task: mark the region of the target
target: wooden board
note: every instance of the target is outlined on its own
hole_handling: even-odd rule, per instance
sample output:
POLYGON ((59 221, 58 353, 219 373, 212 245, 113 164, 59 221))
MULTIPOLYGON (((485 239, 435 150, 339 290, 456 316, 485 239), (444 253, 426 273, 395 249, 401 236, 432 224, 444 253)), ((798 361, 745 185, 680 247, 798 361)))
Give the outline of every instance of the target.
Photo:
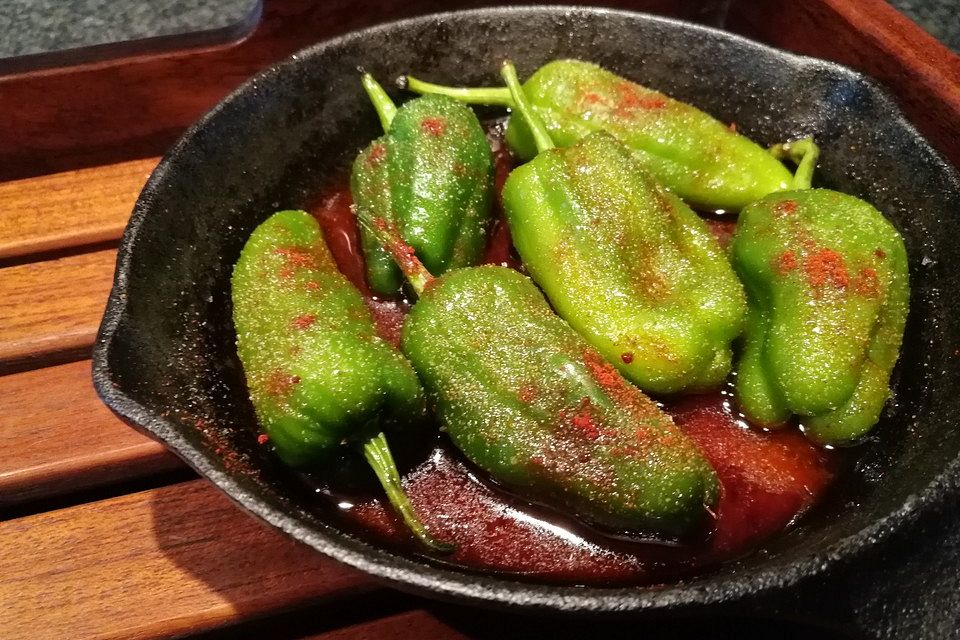
MULTIPOLYGON (((426 610, 415 610, 326 632, 306 637, 302 640, 379 640, 468 640, 469 636, 446 624, 426 610)), ((556 630, 551 629, 550 635, 555 638, 556 630)))
POLYGON ((309 603, 328 601, 334 611, 339 600, 373 589, 373 583, 359 573, 342 566, 272 530, 241 511, 204 480, 194 481, 0 523, 0 635, 6 640, 31 639, 135 638, 143 640, 200 632, 309 603))
POLYGON ((148 158, 99 167, 0 183, 0 261, 30 254, 117 240, 121 235, 140 190, 157 162, 158 158, 148 158))
POLYGON ((94 340, 112 282, 116 255, 115 250, 102 250, 62 258, 8 267, 0 269, 0 351, 0 373, 39 366, 52 361, 86 357, 94 340))
MULTIPOLYGON (((186 127, 252 74, 304 47, 346 32, 384 21, 438 11, 502 4, 499 0, 453 0, 443 3, 425 0, 264 0, 264 14, 259 27, 247 38, 231 46, 180 51, 159 55, 134 57, 75 67, 0 77, 0 112, 5 117, 0 130, 0 179, 31 176, 162 153, 186 127)), ((607 0, 601 4, 695 19, 712 19, 724 0, 607 0)), ((577 0, 560 0, 559 4, 578 4, 577 0)))
POLYGON ((0 449, 0 507, 142 477, 180 467, 182 463, 161 445, 140 434, 120 421, 98 398, 93 388, 89 360, 0 377, 0 440, 5 444, 0 449))

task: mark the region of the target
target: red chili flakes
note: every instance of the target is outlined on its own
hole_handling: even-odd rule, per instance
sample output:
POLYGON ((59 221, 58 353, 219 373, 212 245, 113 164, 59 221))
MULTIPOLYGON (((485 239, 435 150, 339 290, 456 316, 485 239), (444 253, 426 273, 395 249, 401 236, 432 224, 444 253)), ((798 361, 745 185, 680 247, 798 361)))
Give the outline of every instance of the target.
POLYGON ((279 272, 280 278, 288 278, 292 276, 297 268, 309 268, 314 269, 318 267, 316 257, 307 250, 300 247, 293 246, 289 247, 280 247, 274 250, 274 253, 285 257, 285 263, 279 272))
POLYGON ((377 143, 372 146, 369 154, 366 159, 366 164, 369 166, 375 166, 381 163, 386 158, 387 152, 386 146, 382 143, 377 143))
POLYGON ((316 319, 316 315, 308 313, 306 314, 302 314, 293 319, 293 327, 300 329, 307 329, 315 323, 316 319))
POLYGON ((864 268, 859 271, 854 288, 857 293, 865 297, 875 297, 879 295, 880 288, 878 275, 875 269, 871 268, 864 268))
POLYGON ((607 389, 616 388, 621 388, 625 383, 614 367, 602 359, 596 352, 590 351, 586 351, 583 356, 585 365, 587 366, 595 380, 603 387, 607 389))
POLYGON ((619 116, 628 116, 639 109, 646 110, 653 110, 662 108, 667 105, 667 101, 665 97, 655 94, 643 95, 638 91, 636 86, 628 82, 622 82, 615 86, 618 96, 616 103, 616 111, 619 116))
POLYGON ((423 119, 420 124, 421 130, 425 133, 434 137, 439 137, 444 134, 446 127, 446 123, 444 119, 440 117, 429 117, 423 119))
POLYGON ((518 398, 522 403, 528 404, 532 402, 536 397, 536 390, 534 386, 529 384, 527 385, 523 385, 518 392, 518 398))
POLYGON ((676 435, 667 431, 666 433, 662 434, 659 440, 660 444, 666 447, 673 447, 678 444, 676 435))
POLYGON ((580 97, 580 101, 585 104, 590 105, 600 104, 605 102, 604 98, 599 94, 595 92, 591 91, 585 91, 580 97))
POLYGON ((776 265, 777 272, 781 275, 785 275, 798 268, 798 262, 795 252, 787 250, 777 256, 776 265))
POLYGON ((773 210, 776 215, 791 215, 795 213, 798 207, 797 201, 788 199, 776 203, 773 207, 773 210))
POLYGON ((424 266, 417 257, 413 248, 405 242, 396 224, 388 221, 380 216, 373 220, 374 226, 384 234, 388 236, 389 240, 384 246, 398 264, 402 272, 407 275, 423 274, 429 276, 424 266))
POLYGON ((591 404, 589 398, 584 397, 581 401, 580 405, 577 411, 570 419, 571 424, 585 437, 591 440, 595 440, 600 437, 600 432, 591 415, 591 404))
POLYGON ((306 290, 311 291, 316 291, 320 290, 320 284, 315 281, 308 281, 305 285, 306 290))
POLYGON ((731 122, 728 126, 728 130, 732 133, 736 133, 737 131, 737 125, 735 122, 731 122))
POLYGON ((267 393, 273 396, 282 397, 289 395, 295 385, 301 383, 301 377, 292 375, 281 369, 276 369, 266 381, 265 389, 267 393))
POLYGON ((257 441, 259 445, 264 445, 268 443, 269 441, 269 436, 266 434, 259 434, 257 438, 257 441))
POLYGON ((847 273, 843 257, 837 252, 830 249, 824 248, 807 256, 804 263, 804 270, 806 274, 808 283, 813 287, 821 287, 829 283, 838 288, 846 288, 849 284, 849 277, 847 273))
POLYGON ((887 254, 886 253, 882 248, 877 248, 874 253, 874 254, 878 259, 883 260, 885 259, 887 254))
POLYGON ((620 355, 621 361, 625 364, 631 364, 634 359, 634 354, 631 352, 625 352, 620 355))

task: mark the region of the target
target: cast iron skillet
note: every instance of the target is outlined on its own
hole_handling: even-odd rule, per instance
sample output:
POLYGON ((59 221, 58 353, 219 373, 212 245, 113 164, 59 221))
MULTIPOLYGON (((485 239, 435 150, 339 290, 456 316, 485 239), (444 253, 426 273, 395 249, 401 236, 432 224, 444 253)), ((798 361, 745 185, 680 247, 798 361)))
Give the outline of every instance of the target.
POLYGON ((856 557, 955 492, 960 448, 958 374, 947 362, 959 345, 960 318, 945 312, 944 303, 958 295, 960 282, 950 265, 960 264, 959 184, 956 172, 935 153, 874 82, 837 65, 787 54, 720 31, 646 15, 597 9, 541 7, 479 10, 428 16, 371 28, 311 47, 248 81, 190 129, 155 170, 139 198, 121 244, 115 281, 94 353, 94 384, 105 402, 132 426, 163 442, 247 510, 317 550, 407 590, 460 602, 572 612, 704 611, 734 605, 752 597, 787 596, 800 582, 856 557), (378 122, 358 83, 358 65, 386 81, 410 69, 436 81, 474 85, 498 84, 497 65, 505 56, 515 60, 523 77, 553 57, 589 59, 704 109, 763 144, 813 134, 821 145, 820 184, 866 198, 884 212, 904 235, 911 259, 912 307, 896 384, 895 399, 852 469, 823 506, 757 552, 687 582, 655 588, 601 588, 546 585, 466 572, 391 553, 338 530, 317 510, 298 482, 255 443, 253 417, 235 352, 228 277, 250 230, 276 209, 306 207, 329 176, 378 133, 378 122))

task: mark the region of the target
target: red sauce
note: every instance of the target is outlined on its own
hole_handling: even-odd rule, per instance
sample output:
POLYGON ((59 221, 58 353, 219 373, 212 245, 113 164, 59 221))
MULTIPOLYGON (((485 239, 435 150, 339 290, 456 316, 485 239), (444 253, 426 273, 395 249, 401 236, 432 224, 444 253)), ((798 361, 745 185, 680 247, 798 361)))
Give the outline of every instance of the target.
POLYGON ((492 225, 487 248, 482 263, 507 266, 522 271, 520 261, 514 250, 508 224, 503 213, 501 194, 503 186, 510 172, 514 166, 513 158, 502 140, 503 131, 501 126, 492 127, 488 136, 493 150, 494 164, 494 189, 496 195, 494 209, 494 221, 492 225))
MULTIPOLYGON (((646 584, 677 579, 732 557, 736 557, 785 528, 819 499, 835 473, 835 461, 794 430, 764 434, 750 429, 737 420, 720 393, 687 398, 667 408, 683 431, 699 445, 717 471, 721 484, 714 531, 704 544, 680 546, 613 539, 549 509, 525 502, 505 492, 470 468, 452 446, 444 442, 404 478, 404 487, 418 513, 435 537, 457 544, 456 550, 442 560, 464 567, 564 583, 612 584, 646 584)), ((334 497, 346 523, 389 546, 417 554, 420 550, 387 503, 379 498, 334 497)))
POLYGON ((360 245, 359 227, 356 218, 351 209, 352 203, 348 179, 342 178, 337 181, 321 195, 318 206, 313 209, 312 213, 319 223, 328 246, 341 272, 367 297, 371 294, 366 281, 365 272, 365 265, 360 245))
MULTIPOLYGON (((647 584, 673 581, 743 554, 786 528, 820 499, 839 469, 836 456, 813 445, 792 426, 771 433, 748 427, 731 409, 728 390, 667 401, 664 406, 681 429, 699 446, 716 470, 721 485, 712 533, 703 543, 679 545, 611 538, 563 514, 527 502, 498 488, 490 479, 473 469, 444 437, 427 457, 404 474, 403 485, 418 514, 436 537, 456 544, 456 551, 438 561, 468 568, 542 581, 583 584, 647 584)), ((397 344, 408 305, 405 301, 373 298, 367 286, 347 182, 342 180, 324 193, 315 211, 335 259, 346 276, 363 292, 382 335, 397 344)), ((319 492, 339 514, 345 526, 386 545, 418 556, 422 551, 378 491, 359 496, 325 487, 319 492)), ((485 261, 520 267, 511 249, 509 232, 498 207, 485 261)), ((609 364, 587 352, 585 359, 598 383, 614 387, 624 383, 609 364)), ((565 419, 589 439, 596 429, 587 405, 565 419)), ((494 138, 498 195, 511 164, 509 155, 494 138)), ((728 237, 734 223, 712 221, 710 227, 728 237)), ((517 395, 523 401, 532 401, 535 390, 522 388, 517 395)), ((279 388, 292 383, 278 374, 279 388)), ((621 358, 628 364, 633 355, 626 353, 621 358)))

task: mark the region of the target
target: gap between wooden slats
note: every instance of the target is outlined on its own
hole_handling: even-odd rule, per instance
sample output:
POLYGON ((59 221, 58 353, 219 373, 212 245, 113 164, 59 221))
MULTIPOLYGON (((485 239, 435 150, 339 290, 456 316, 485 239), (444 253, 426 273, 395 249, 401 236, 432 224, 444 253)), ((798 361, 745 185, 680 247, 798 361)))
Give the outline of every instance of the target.
POLYGON ((141 189, 159 158, 147 158, 104 166, 0 183, 0 261, 32 254, 94 244, 119 239, 141 189))
POLYGON ((116 251, 111 249, 7 267, 0 270, 0 373, 42 366, 51 362, 87 357, 94 340, 113 279, 116 251))
POLYGON ((375 585, 360 573, 339 564, 265 526, 237 508, 207 481, 197 480, 0 523, 0 603, 0 634, 6 640, 28 639, 135 638, 145 640, 198 633, 328 599, 334 613, 339 601, 370 591, 375 585))
POLYGON ((183 464, 161 445, 138 433, 114 416, 97 396, 93 388, 89 359, 78 362, 24 372, 0 377, 0 440, 4 443, 0 450, 0 507, 78 491, 159 473, 179 467, 183 464))

